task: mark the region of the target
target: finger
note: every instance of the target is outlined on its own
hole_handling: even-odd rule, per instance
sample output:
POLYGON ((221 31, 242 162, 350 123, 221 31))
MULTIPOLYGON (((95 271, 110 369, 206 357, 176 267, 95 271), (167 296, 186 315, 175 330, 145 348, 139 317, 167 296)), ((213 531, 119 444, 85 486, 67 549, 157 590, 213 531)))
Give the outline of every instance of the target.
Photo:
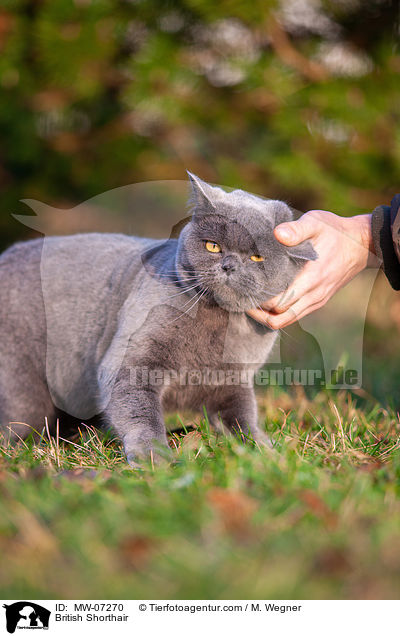
POLYGON ((270 324, 270 318, 274 316, 274 314, 272 314, 267 311, 260 309, 251 309, 246 312, 246 313, 255 320, 260 323, 270 327, 272 328, 270 324))
POLYGON ((265 307, 263 304, 260 309, 265 309, 270 312, 275 314, 279 314, 289 309, 295 303, 299 300, 306 290, 303 290, 302 287, 296 284, 297 285, 291 285, 284 293, 268 302, 265 307))
POLYGON ((269 300, 261 306, 262 309, 276 313, 282 313, 291 307, 302 298, 314 291, 316 287, 320 284, 321 275, 315 267, 314 262, 308 262, 304 268, 292 284, 288 288, 285 292, 269 300))
POLYGON ((255 310, 255 309, 247 312, 250 316, 262 324, 274 330, 278 330, 294 322, 298 319, 296 314, 291 310, 289 310, 280 315, 260 310, 255 310))
POLYGON ((313 300, 305 298, 296 303, 288 310, 280 314, 269 314, 267 311, 264 315, 264 324, 275 330, 282 329, 299 320, 318 309, 322 307, 326 302, 318 300, 313 300))
POLYGON ((278 241, 288 246, 293 246, 313 237, 317 233, 315 217, 306 213, 296 221, 286 222, 279 225, 274 229, 274 234, 278 241))
POLYGON ((281 329, 293 323, 324 305, 327 299, 322 299, 313 293, 310 293, 303 297, 288 310, 279 314, 261 309, 252 309, 247 312, 249 315, 259 322, 266 325, 275 330, 281 329))

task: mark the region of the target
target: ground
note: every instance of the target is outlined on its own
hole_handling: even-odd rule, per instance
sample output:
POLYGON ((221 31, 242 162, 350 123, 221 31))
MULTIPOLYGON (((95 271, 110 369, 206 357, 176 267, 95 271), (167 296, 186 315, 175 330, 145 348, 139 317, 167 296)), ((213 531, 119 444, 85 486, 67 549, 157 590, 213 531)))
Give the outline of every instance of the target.
POLYGON ((0 452, 0 547, 1 551, 0 598, 197 599, 315 599, 400 598, 400 422, 395 412, 362 402, 349 393, 321 392, 309 400, 300 387, 293 394, 278 389, 259 395, 260 409, 274 445, 273 451, 209 432, 206 418, 195 428, 189 420, 175 416, 173 423, 186 426, 169 438, 176 460, 170 465, 132 470, 126 466, 119 442, 92 429, 83 429, 72 442, 48 438, 45 432, 40 443, 27 442, 0 452))

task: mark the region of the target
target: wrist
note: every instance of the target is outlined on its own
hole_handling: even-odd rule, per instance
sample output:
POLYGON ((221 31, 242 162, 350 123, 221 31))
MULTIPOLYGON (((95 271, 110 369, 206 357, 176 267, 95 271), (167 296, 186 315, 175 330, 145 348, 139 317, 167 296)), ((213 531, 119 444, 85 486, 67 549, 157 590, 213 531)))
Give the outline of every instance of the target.
POLYGON ((355 229, 354 237, 360 245, 374 254, 375 254, 375 250, 373 241, 372 237, 371 224, 371 214, 364 214, 362 215, 358 215, 350 218, 354 225, 354 231, 355 229))
POLYGON ((365 257, 365 267, 379 267, 379 265, 374 244, 372 233, 372 228, 371 224, 372 220, 372 214, 364 214, 351 217, 351 219, 353 226, 353 237, 359 244, 363 248, 363 252, 365 257))
POLYGON ((353 237, 362 247, 370 252, 375 255, 375 249, 372 236, 371 225, 371 214, 361 214, 350 218, 353 224, 354 232, 353 237))

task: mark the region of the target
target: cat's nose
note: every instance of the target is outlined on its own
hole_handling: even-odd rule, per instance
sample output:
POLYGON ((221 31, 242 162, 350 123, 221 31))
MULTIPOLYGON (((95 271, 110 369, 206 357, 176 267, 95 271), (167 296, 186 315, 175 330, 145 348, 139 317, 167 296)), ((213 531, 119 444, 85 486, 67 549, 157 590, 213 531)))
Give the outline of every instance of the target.
POLYGON ((229 274, 237 269, 237 259, 232 255, 228 255, 223 258, 223 259, 221 264, 222 268, 225 272, 229 274))

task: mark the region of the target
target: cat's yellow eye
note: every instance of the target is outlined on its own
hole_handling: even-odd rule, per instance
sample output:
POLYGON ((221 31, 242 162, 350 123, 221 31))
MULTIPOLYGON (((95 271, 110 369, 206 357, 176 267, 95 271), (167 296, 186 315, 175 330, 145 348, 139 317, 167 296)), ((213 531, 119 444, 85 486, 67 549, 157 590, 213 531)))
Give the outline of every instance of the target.
POLYGON ((264 261, 264 257, 263 257, 260 255, 253 255, 250 257, 252 261, 256 262, 260 262, 264 261))
POLYGON ((217 253, 221 252, 221 247, 217 243, 210 241, 206 241, 205 246, 208 251, 212 253, 217 253))

